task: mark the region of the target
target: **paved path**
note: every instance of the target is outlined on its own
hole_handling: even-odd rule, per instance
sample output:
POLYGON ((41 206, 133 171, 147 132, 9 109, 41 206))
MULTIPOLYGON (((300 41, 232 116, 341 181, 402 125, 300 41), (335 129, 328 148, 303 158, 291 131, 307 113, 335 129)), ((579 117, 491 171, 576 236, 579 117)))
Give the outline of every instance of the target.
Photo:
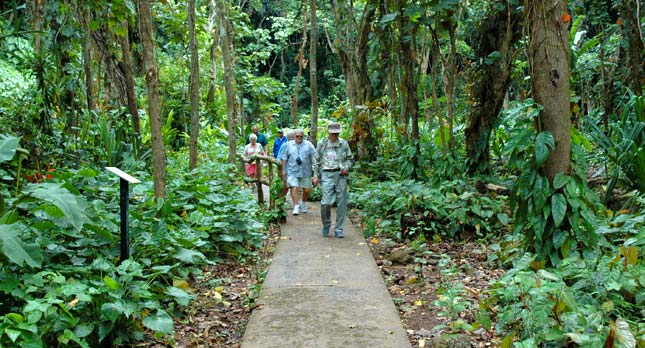
POLYGON ((248 323, 241 348, 411 348, 395 307, 365 240, 348 221, 345 227, 345 238, 321 237, 320 204, 309 202, 309 213, 292 216, 289 208, 288 223, 281 226, 281 237, 258 299, 258 306, 253 312, 248 323))

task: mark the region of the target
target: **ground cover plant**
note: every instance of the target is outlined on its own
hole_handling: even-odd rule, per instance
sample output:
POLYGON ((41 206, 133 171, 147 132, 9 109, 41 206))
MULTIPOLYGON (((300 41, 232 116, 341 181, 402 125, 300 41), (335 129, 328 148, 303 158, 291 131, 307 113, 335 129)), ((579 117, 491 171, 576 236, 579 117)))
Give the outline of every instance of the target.
MULTIPOLYGON (((264 223, 261 216, 250 213, 254 204, 249 191, 240 189, 227 166, 204 166, 191 172, 183 170, 172 171, 168 185, 172 194, 163 202, 154 200, 143 162, 134 161, 120 163, 130 174, 144 179, 142 184, 132 187, 130 214, 131 259, 119 260, 119 195, 116 177, 104 170, 87 166, 77 169, 60 168, 42 182, 24 184, 17 195, 6 195, 0 219, 2 268, 0 283, 2 309, 0 342, 3 346, 44 347, 60 345, 89 347, 130 345, 145 339, 147 331, 172 343, 173 317, 195 298, 188 286, 191 278, 202 273, 202 267, 216 263, 225 255, 242 257, 262 244, 264 223)), ((3 162, 10 162, 19 145, 17 138, 4 136, 1 149, 3 162)), ((3 181, 15 183, 19 182, 12 171, 5 171, 3 181)), ((180 158, 169 161, 180 167, 180 158)))

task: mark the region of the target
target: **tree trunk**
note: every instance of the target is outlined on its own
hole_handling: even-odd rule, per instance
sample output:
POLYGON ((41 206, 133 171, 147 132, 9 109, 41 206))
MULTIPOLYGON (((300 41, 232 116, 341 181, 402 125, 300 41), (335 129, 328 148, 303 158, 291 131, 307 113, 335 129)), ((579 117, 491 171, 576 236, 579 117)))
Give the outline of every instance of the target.
POLYGON ((210 48, 210 63, 211 69, 209 83, 209 87, 207 95, 207 104, 209 108, 210 108, 215 100, 215 94, 217 87, 217 72, 218 62, 217 55, 219 44, 219 25, 216 25, 212 33, 213 42, 210 48))
POLYGON ((295 59, 298 63, 298 71, 295 79, 294 90, 292 98, 292 124, 294 128, 298 128, 298 103, 299 85, 302 74, 302 70, 306 67, 307 61, 304 55, 304 50, 307 40, 307 18, 306 14, 303 14, 302 25, 302 40, 301 45, 295 59))
POLYGON ((475 64, 471 70, 471 92, 473 109, 465 129, 466 146, 468 158, 468 172, 473 173, 477 172, 483 173, 488 171, 490 158, 489 143, 490 135, 496 122, 509 86, 511 82, 511 72, 513 57, 513 44, 518 38, 521 32, 519 24, 523 18, 514 8, 499 6, 505 3, 499 3, 491 5, 491 12, 486 16, 476 32, 473 44, 471 46, 475 48, 476 56, 481 63, 475 64), (495 60, 489 61, 493 52, 499 52, 499 56, 495 60))
POLYGON ((102 27, 91 32, 95 44, 98 49, 100 60, 102 63, 106 76, 106 95, 108 95, 108 101, 110 101, 111 92, 115 92, 117 101, 119 106, 128 106, 127 87, 123 70, 120 68, 118 59, 110 47, 110 43, 116 41, 111 33, 106 27, 102 27))
POLYGON ((189 168, 194 169, 197 167, 199 127, 199 113, 200 109, 199 100, 200 93, 199 80, 199 60, 195 29, 195 0, 189 0, 187 9, 188 13, 187 17, 188 21, 189 37, 189 46, 191 57, 190 80, 191 121, 190 138, 189 168))
POLYGON ((645 60, 644 54, 645 50, 642 36, 640 19, 642 4, 642 0, 622 0, 621 3, 622 6, 621 11, 623 21, 622 24, 622 33, 628 44, 626 51, 626 57, 629 73, 629 78, 627 82, 634 94, 640 96, 643 92, 642 87, 644 79, 643 65, 645 60))
POLYGON ((457 78, 456 55, 456 49, 455 24, 451 22, 448 23, 449 39, 449 53, 447 57, 442 57, 443 75, 443 79, 447 101, 448 138, 450 149, 454 151, 456 146, 454 135, 454 123, 456 112, 456 82, 457 78))
POLYGON ((158 68, 153 37, 153 26, 151 13, 150 0, 138 0, 138 10, 139 30, 141 35, 143 50, 143 56, 146 80, 148 85, 148 114, 150 121, 150 129, 152 141, 152 155, 155 199, 165 199, 166 167, 166 160, 165 147, 163 141, 161 115, 161 103, 159 91, 158 68))
POLYGON ((370 114, 367 110, 367 104, 372 95, 372 90, 368 72, 367 63, 368 44, 372 21, 376 13, 374 5, 366 2, 359 25, 355 24, 354 12, 351 4, 344 1, 333 0, 333 6, 335 22, 338 32, 338 36, 334 47, 346 81, 346 91, 349 99, 351 111, 354 116, 352 122, 353 133, 349 140, 358 161, 370 161, 375 159, 377 155, 377 141, 373 132, 373 121, 370 114))
POLYGON ((316 7, 316 0, 310 0, 310 14, 311 18, 309 63, 310 71, 311 108, 311 121, 309 134, 310 136, 310 140, 316 147, 317 141, 318 111, 318 96, 317 73, 317 47, 318 33, 316 7))
POLYGON ((551 182, 557 173, 570 173, 571 146, 570 131, 571 126, 569 97, 570 93, 569 79, 570 75, 570 56, 569 47, 568 18, 566 0, 530 0, 527 7, 529 28, 529 37, 528 58, 532 83, 532 93, 537 103, 543 105, 543 110, 537 121, 536 127, 539 132, 546 131, 552 133, 556 145, 544 166, 544 174, 551 182))
POLYGON ((421 170, 419 166, 419 151, 420 153, 418 118, 418 76, 416 56, 416 50, 414 46, 416 39, 415 32, 405 29, 409 27, 414 28, 408 16, 404 15, 404 11, 407 6, 407 1, 403 1, 399 0, 397 4, 399 13, 397 22, 398 26, 397 30, 399 37, 399 49, 397 53, 401 67, 400 89, 401 97, 401 117, 409 120, 411 127, 411 145, 415 147, 414 153, 410 159, 413 167, 412 178, 417 179, 421 170))
POLYGON ((135 142, 139 145, 140 124, 137 101, 135 91, 135 85, 131 54, 129 38, 129 33, 130 31, 127 19, 123 24, 125 28, 125 35, 119 37, 121 43, 122 53, 122 67, 125 83, 127 102, 128 109, 131 115, 133 127, 135 134, 135 142))
POLYGON ((228 125, 229 139, 229 163, 235 163, 236 159, 236 125, 237 121, 236 114, 236 85, 234 77, 234 55, 235 53, 232 41, 232 25, 230 21, 229 6, 228 1, 216 1, 220 9, 219 13, 223 30, 222 47, 222 55, 225 73, 224 76, 224 81, 226 97, 228 125))
POLYGON ((96 103, 93 82, 92 56, 91 52, 92 42, 91 29, 89 26, 91 19, 91 12, 88 6, 81 6, 78 10, 79 19, 84 34, 83 51, 84 80, 85 86, 86 102, 88 113, 96 109, 96 103))

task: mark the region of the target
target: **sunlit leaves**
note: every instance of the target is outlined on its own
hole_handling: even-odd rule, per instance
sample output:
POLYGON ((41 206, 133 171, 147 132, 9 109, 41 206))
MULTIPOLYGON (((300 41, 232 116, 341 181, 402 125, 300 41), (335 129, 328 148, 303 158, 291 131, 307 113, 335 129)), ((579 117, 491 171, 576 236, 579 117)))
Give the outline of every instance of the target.
POLYGON ((20 235, 24 233, 26 227, 18 222, 10 225, 0 224, 0 248, 5 256, 12 262, 20 266, 27 265, 34 267, 40 267, 43 260, 43 256, 39 245, 34 243, 25 243, 20 239, 20 235))
POLYGON ((15 137, 10 135, 0 134, 0 163, 10 161, 14 156, 19 143, 20 139, 19 137, 15 137))

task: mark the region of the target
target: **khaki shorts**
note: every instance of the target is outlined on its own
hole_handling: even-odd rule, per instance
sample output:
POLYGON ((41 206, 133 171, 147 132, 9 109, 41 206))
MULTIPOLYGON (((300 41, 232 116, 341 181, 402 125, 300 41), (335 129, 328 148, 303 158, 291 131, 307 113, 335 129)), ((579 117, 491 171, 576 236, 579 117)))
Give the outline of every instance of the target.
POLYGON ((289 176, 288 175, 287 181, 287 185, 290 187, 297 187, 301 188, 308 189, 312 188, 312 181, 311 177, 304 178, 300 178, 289 176))

